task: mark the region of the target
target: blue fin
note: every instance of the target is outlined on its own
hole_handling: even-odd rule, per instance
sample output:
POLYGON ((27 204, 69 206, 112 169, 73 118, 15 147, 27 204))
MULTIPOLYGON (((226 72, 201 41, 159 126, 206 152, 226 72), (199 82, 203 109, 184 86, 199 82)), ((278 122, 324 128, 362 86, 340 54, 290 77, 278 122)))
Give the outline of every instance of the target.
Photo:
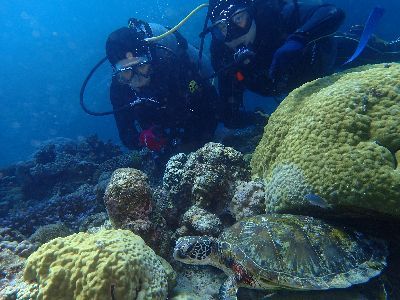
POLYGON ((367 45, 369 40, 376 28, 379 22, 385 11, 384 8, 380 7, 381 6, 376 6, 372 11, 369 16, 364 28, 363 32, 360 38, 359 43, 354 53, 353 54, 343 65, 345 65, 353 61, 360 55, 367 45))

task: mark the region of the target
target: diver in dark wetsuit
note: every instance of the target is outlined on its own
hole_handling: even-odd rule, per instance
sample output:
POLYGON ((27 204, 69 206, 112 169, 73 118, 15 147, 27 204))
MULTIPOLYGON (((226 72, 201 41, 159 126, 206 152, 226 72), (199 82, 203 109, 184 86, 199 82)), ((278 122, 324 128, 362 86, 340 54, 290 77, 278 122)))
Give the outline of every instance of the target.
POLYGON ((202 65, 198 69, 198 51, 192 46, 177 32, 166 37, 157 42, 148 42, 144 39, 165 33, 167 29, 160 25, 131 19, 129 26, 118 29, 110 34, 106 43, 106 49, 107 57, 113 67, 114 72, 110 90, 110 97, 121 141, 128 149, 139 149, 144 147, 158 153, 168 153, 196 149, 211 140, 217 123, 215 110, 218 94, 207 78, 212 74, 211 65, 204 60, 202 65))
MULTIPOLYGON (((338 63, 342 63, 338 57, 349 57, 357 46, 351 39, 337 39, 333 36, 345 18, 344 12, 333 5, 327 4, 309 4, 302 2, 287 0, 210 0, 209 15, 212 25, 206 29, 212 34, 211 51, 212 63, 218 77, 218 85, 221 103, 220 108, 225 126, 233 128, 245 126, 251 119, 242 110, 244 89, 266 96, 272 96, 289 92, 303 83, 329 74, 333 72, 338 63), (347 51, 338 53, 341 48, 337 44, 344 40, 343 49, 347 51)), ((380 62, 379 58, 373 62, 380 62)))

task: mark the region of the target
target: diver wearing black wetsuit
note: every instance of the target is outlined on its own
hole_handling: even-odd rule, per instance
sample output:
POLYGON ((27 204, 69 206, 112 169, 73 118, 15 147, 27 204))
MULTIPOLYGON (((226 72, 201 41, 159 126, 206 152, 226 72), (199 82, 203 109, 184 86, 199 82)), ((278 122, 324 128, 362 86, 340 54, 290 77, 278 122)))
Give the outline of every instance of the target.
POLYGON ((329 73, 333 68, 336 50, 334 41, 328 37, 315 42, 319 38, 334 33, 342 23, 345 17, 344 12, 332 5, 307 5, 291 1, 277 1, 225 0, 210 1, 210 18, 213 24, 209 29, 212 33, 211 56, 213 67, 218 73, 219 94, 221 98, 225 124, 232 127, 241 126, 239 110, 242 105, 243 92, 246 88, 252 91, 265 96, 275 95, 283 91, 287 91, 307 81, 329 73))
POLYGON ((107 56, 114 69, 114 75, 110 90, 110 97, 115 113, 115 118, 121 140, 128 149, 135 149, 146 147, 154 151, 170 150, 177 146, 186 146, 191 149, 201 146, 205 142, 210 141, 216 126, 216 118, 215 107, 217 100, 217 92, 208 80, 203 79, 212 72, 211 65, 202 67, 201 71, 205 74, 200 74, 197 64, 198 53, 193 46, 187 44, 186 40, 178 33, 172 34, 156 43, 144 43, 144 38, 164 33, 168 30, 160 25, 134 20, 136 24, 131 28, 124 27, 110 34, 106 46, 107 56))

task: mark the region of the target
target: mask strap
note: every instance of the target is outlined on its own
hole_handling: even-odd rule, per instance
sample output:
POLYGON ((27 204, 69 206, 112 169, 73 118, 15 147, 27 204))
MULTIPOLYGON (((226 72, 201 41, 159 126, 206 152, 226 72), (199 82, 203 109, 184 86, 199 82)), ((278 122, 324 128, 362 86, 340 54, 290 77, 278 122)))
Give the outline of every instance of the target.
POLYGON ((139 20, 135 18, 130 18, 128 21, 128 28, 134 29, 135 30, 139 33, 141 33, 144 35, 142 39, 154 37, 150 26, 149 23, 139 20))

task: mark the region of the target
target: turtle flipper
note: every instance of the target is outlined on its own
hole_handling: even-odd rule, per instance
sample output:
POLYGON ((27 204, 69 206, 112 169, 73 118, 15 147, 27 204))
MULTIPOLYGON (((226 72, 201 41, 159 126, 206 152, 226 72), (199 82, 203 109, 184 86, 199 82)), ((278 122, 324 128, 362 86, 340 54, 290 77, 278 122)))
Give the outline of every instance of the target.
POLYGON ((235 277, 236 276, 231 275, 233 276, 229 276, 227 280, 222 284, 219 290, 219 300, 237 300, 237 296, 236 296, 238 289, 237 281, 235 277))

